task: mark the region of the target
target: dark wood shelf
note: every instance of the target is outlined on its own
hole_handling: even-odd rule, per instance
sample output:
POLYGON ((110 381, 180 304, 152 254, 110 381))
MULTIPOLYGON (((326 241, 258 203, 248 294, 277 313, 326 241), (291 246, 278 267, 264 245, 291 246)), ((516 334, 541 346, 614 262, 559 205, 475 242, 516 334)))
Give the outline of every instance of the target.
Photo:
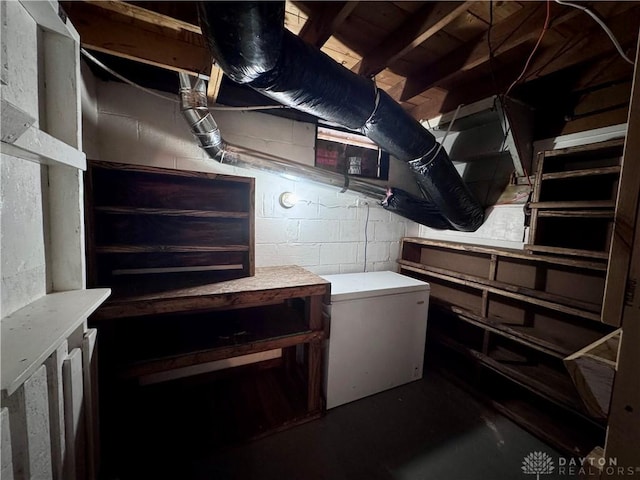
POLYGON ((95 247, 95 253, 99 254, 122 253, 175 253, 198 252, 248 252, 250 247, 246 245, 218 245, 214 246, 210 245, 103 245, 95 247))
POLYGON ((581 177, 588 176, 611 175, 618 175, 621 170, 621 166, 617 165, 615 166, 583 169, 549 173, 544 173, 542 176, 542 180, 551 180, 581 177))
POLYGON ((161 284, 164 276, 206 284, 254 275, 254 178, 104 162, 89 161, 85 182, 86 199, 85 216, 87 243, 87 283, 92 286, 112 286, 115 292, 128 288, 132 276, 135 290, 144 289, 144 284, 161 284))
POLYGON ((178 216, 209 218, 232 218, 245 219, 249 217, 249 212, 222 211, 202 210, 187 210, 175 209, 153 208, 127 207, 95 206, 94 211, 104 213, 118 215, 127 215, 131 214, 138 215, 178 216))
POLYGON ((542 210, 538 211, 538 217, 540 218, 544 217, 555 218, 600 218, 613 219, 616 213, 612 210, 606 209, 604 210, 542 210))
POLYGON ((576 209, 603 208, 614 209, 615 207, 615 200, 594 200, 592 201, 552 201, 532 202, 528 204, 531 209, 576 209))
POLYGON ((158 317, 145 318, 129 322, 129 337, 121 341, 119 359, 126 367, 122 372, 123 377, 135 377, 218 360, 292 346, 323 339, 323 332, 312 331, 303 314, 285 304, 265 306, 216 312, 186 315, 181 314, 158 317), (138 339, 153 335, 154 342, 142 343, 138 339))
POLYGON ((479 371, 472 366, 478 365, 476 358, 435 343, 439 348, 434 349, 435 365, 442 374, 534 435, 568 455, 587 455, 596 446, 603 444, 605 436, 605 425, 595 421, 564 405, 546 398, 512 380, 509 376, 480 364, 483 368, 479 371))
MULTIPOLYGON (((571 325, 571 336, 562 338, 560 343, 557 335, 549 334, 549 320, 544 327, 538 327, 534 324, 530 325, 505 324, 502 320, 494 317, 484 317, 462 308, 433 299, 432 304, 437 308, 448 314, 454 314, 458 319, 494 333, 558 359, 563 359, 600 338, 602 333, 585 328, 580 329, 571 325)), ((561 328, 562 323, 557 320, 555 329, 561 328)))
POLYGON ((604 260, 608 260, 608 252, 604 252, 581 249, 558 247, 539 245, 524 245, 525 250, 533 252, 537 252, 560 255, 566 255, 580 257, 584 257, 604 260))
POLYGON ((484 354, 445 336, 437 336, 436 341, 450 349, 478 361, 486 367, 507 378, 537 395, 562 406, 567 407, 580 414, 584 414, 582 404, 568 375, 563 375, 557 371, 542 365, 530 365, 504 362, 510 357, 510 352, 497 350, 490 355, 484 354), (491 355, 498 357, 494 359, 491 355), (502 362, 499 356, 503 357, 502 362))

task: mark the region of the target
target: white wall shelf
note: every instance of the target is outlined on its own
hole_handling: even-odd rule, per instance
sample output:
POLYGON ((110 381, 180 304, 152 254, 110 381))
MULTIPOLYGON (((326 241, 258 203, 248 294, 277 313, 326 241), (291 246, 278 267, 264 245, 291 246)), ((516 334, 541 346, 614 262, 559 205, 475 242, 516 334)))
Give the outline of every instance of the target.
POLYGON ((14 143, 0 142, 0 151, 5 154, 47 165, 63 165, 86 171, 86 155, 81 151, 59 140, 34 126, 30 126, 14 143))
POLYGON ((110 294, 110 290, 105 288, 51 293, 31 303, 3 319, 1 323, 1 390, 3 395, 9 396, 43 364, 44 360, 48 358, 61 342, 65 341, 110 294))

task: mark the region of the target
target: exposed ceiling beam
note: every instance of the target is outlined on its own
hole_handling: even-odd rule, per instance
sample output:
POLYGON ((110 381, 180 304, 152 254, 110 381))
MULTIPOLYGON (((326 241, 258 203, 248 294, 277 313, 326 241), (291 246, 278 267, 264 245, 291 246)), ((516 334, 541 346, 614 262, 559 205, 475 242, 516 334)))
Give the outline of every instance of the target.
POLYGON ((224 74, 222 70, 219 66, 214 63, 211 68, 209 82, 207 86, 207 96, 209 103, 217 103, 217 100, 221 85, 224 74))
POLYGON ((119 0, 84 0, 86 3, 94 5, 106 10, 120 14, 148 24, 179 31, 190 31, 194 33, 201 34, 201 30, 199 26, 159 13, 151 11, 129 3, 119 0))
MULTIPOLYGON (((441 84, 459 73, 468 71, 488 62, 490 58, 486 32, 474 41, 464 45, 437 62, 437 68, 431 64, 419 72, 408 77, 400 95, 400 101, 406 101, 430 88, 441 84)), ((546 15, 545 3, 540 2, 526 4, 521 10, 498 23, 491 30, 491 40, 493 55, 497 56, 515 48, 524 43, 534 39, 539 35, 546 15)), ((551 3, 551 27, 560 24, 580 14, 579 10, 567 8, 551 3)))
POLYGON ((426 3, 396 29, 386 37, 359 62, 351 70, 365 76, 375 75, 418 46, 434 35, 469 8, 473 1, 463 2, 448 2, 426 3))
POLYGON ((211 67, 211 59, 200 34, 190 29, 177 28, 179 21, 167 22, 166 16, 149 11, 141 12, 142 8, 125 9, 116 2, 65 2, 65 11, 80 34, 82 46, 90 49, 176 71, 182 71, 194 74, 207 74, 211 67), (103 4, 109 6, 103 9, 103 4))
MULTIPOLYGON (((617 60, 618 54, 610 40, 597 24, 590 28, 583 28, 579 34, 566 37, 555 35, 547 36, 552 40, 545 45, 534 58, 522 80, 523 83, 543 77, 575 65, 605 57, 609 53, 617 60)), ((636 5, 633 10, 623 12, 612 18, 605 20, 622 45, 634 46, 637 40, 638 29, 640 25, 640 7, 636 5)), ((453 85, 449 80, 447 84, 449 109, 458 102, 468 103, 470 97, 459 87, 461 81, 469 82, 473 77, 473 72, 469 72, 463 77, 452 77, 453 85)), ((495 73, 498 89, 504 91, 520 72, 521 66, 504 65, 503 69, 495 73)), ((426 102, 410 109, 410 114, 418 119, 431 118, 441 113, 441 105, 437 105, 432 102, 426 102)), ((483 97, 485 89, 488 95, 496 92, 488 78, 487 81, 475 81, 478 88, 474 91, 474 98, 483 97)), ((620 59, 619 73, 611 78, 620 78, 633 71, 633 67, 620 59)), ((423 92, 423 96, 432 96, 433 92, 441 91, 438 86, 423 92)), ((398 90, 394 87, 389 93, 398 95, 398 90)))
POLYGON ((357 5, 359 1, 347 1, 345 2, 330 2, 324 3, 318 2, 319 10, 310 16, 299 33, 300 37, 307 42, 321 49, 324 44, 346 19, 350 15, 357 5))
MULTIPOLYGON (((550 48, 534 59, 524 77, 523 82, 530 81, 550 74, 557 71, 595 58, 609 52, 627 66, 629 72, 633 72, 633 66, 623 61, 615 50, 613 44, 607 35, 599 26, 594 24, 593 28, 585 28, 577 35, 557 42, 550 48)), ((630 50, 626 52, 629 57, 635 46, 640 25, 640 7, 636 7, 632 12, 625 12, 606 20, 607 26, 612 30, 620 44, 630 46, 630 50)))

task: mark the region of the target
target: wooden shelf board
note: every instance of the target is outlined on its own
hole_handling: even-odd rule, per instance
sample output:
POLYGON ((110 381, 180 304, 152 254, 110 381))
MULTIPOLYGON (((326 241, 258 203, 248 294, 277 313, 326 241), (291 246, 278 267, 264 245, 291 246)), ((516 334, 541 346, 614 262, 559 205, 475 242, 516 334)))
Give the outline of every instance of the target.
POLYGON ((91 167, 96 168, 132 172, 139 172, 157 174, 165 174, 171 176, 176 176, 196 178, 203 178, 221 181, 239 183, 251 183, 254 181, 253 177, 245 177, 228 175, 206 172, 187 170, 183 170, 128 164, 104 161, 90 160, 91 167))
MULTIPOLYGON (((456 314, 457 318, 473 325, 509 339, 558 359, 563 359, 574 351, 560 346, 536 336, 527 334, 522 332, 502 323, 498 320, 490 317, 483 317, 467 310, 438 301, 438 299, 432 298, 434 304, 456 314)), ((533 331, 534 327, 528 327, 533 331)))
POLYGON ((110 289, 104 288, 51 293, 35 301, 1 320, 1 342, 2 346, 1 377, 1 391, 9 396, 26 380, 32 375, 35 371, 68 336, 85 321, 88 316, 97 309, 110 294, 110 289))
POLYGON ((436 340, 442 345, 483 364, 488 368, 536 394, 559 405, 566 407, 582 415, 582 406, 576 394, 570 394, 575 389, 569 377, 563 380, 561 375, 549 368, 536 366, 517 366, 504 364, 486 355, 440 334, 436 340), (544 379, 544 381, 531 376, 532 372, 544 379))
POLYGON ((276 338, 272 337, 250 343, 234 345, 179 355, 136 363, 127 366, 121 373, 123 378, 133 378, 174 369, 246 355, 282 348, 290 347, 301 344, 324 340, 324 331, 307 331, 276 338))
POLYGON ((81 170, 86 170, 86 158, 84 152, 78 150, 53 137, 45 132, 41 131, 34 127, 32 127, 13 143, 0 142, 0 151, 5 154, 35 162, 40 164, 51 165, 60 165, 67 166, 81 170))
POLYGON ((554 310, 599 322, 601 313, 592 311, 600 307, 577 300, 537 291, 492 280, 488 280, 448 271, 433 267, 429 267, 405 260, 399 260, 401 268, 418 273, 432 276, 443 280, 492 293, 501 296, 510 298, 554 310), (557 303, 561 301, 565 303, 557 303))
MULTIPOLYGON (((576 249, 560 247, 556 247, 540 245, 525 245, 524 247, 526 251, 537 252, 575 256, 592 258, 604 260, 608 260, 608 252, 602 252, 587 250, 576 249)), ((606 271, 606 264, 604 269, 606 271)))
POLYGON ((557 157, 579 154, 584 152, 588 152, 602 150, 610 148, 621 147, 624 145, 625 137, 618 138, 601 142, 594 143, 551 150, 544 151, 544 158, 557 157))
POLYGON ((542 217, 553 218, 592 218, 613 219, 616 213, 612 210, 540 210, 538 213, 538 218, 544 218, 542 217))
POLYGON ((113 276, 134 275, 163 274, 170 273, 182 273, 205 272, 214 271, 237 270, 241 270, 244 268, 242 264, 223 264, 221 265, 209 265, 182 267, 162 267, 140 268, 133 268, 115 269, 111 272, 113 276))
POLYGON ((249 245, 231 245, 209 246, 177 245, 104 245, 95 247, 96 254, 125 253, 177 253, 200 252, 244 252, 249 251, 249 245))
POLYGON ((586 455, 597 445, 604 441, 605 429, 603 425, 581 415, 572 410, 548 401, 533 394, 528 389, 509 381, 506 377, 487 368, 481 378, 470 378, 471 369, 452 369, 449 364, 441 364, 437 367, 442 375, 515 422, 534 435, 568 455, 586 455))
POLYGON ((621 166, 612 166, 610 167, 605 167, 584 169, 561 172, 545 173, 542 176, 542 180, 551 180, 582 177, 589 176, 619 174, 621 170, 621 166))
POLYGON ((550 256, 532 255, 526 251, 507 249, 502 249, 455 242, 433 240, 416 237, 404 237, 401 241, 427 247, 442 248, 460 251, 465 251, 508 258, 520 259, 529 261, 574 267, 595 270, 606 271, 606 266, 600 263, 576 259, 565 258, 561 258, 550 256))
POLYGON ((615 209, 616 204, 615 200, 594 200, 590 201, 554 201, 532 202, 529 205, 531 209, 580 209, 603 208, 615 209))
POLYGON ((180 216, 206 218, 233 218, 242 219, 249 218, 249 212, 243 212, 218 211, 202 210, 187 210, 175 209, 153 208, 125 207, 97 206, 93 208, 97 212, 109 214, 147 215, 170 216, 180 216))

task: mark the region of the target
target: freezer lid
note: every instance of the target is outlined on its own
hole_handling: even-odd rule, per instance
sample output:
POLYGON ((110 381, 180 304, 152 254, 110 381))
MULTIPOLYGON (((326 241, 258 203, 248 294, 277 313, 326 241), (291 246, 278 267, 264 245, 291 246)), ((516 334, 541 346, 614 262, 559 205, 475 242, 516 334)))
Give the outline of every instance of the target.
POLYGON ((403 293, 423 291, 429 291, 430 288, 428 283, 403 275, 389 271, 383 271, 379 272, 373 272, 327 275, 320 276, 331 283, 331 301, 335 302, 403 293))

